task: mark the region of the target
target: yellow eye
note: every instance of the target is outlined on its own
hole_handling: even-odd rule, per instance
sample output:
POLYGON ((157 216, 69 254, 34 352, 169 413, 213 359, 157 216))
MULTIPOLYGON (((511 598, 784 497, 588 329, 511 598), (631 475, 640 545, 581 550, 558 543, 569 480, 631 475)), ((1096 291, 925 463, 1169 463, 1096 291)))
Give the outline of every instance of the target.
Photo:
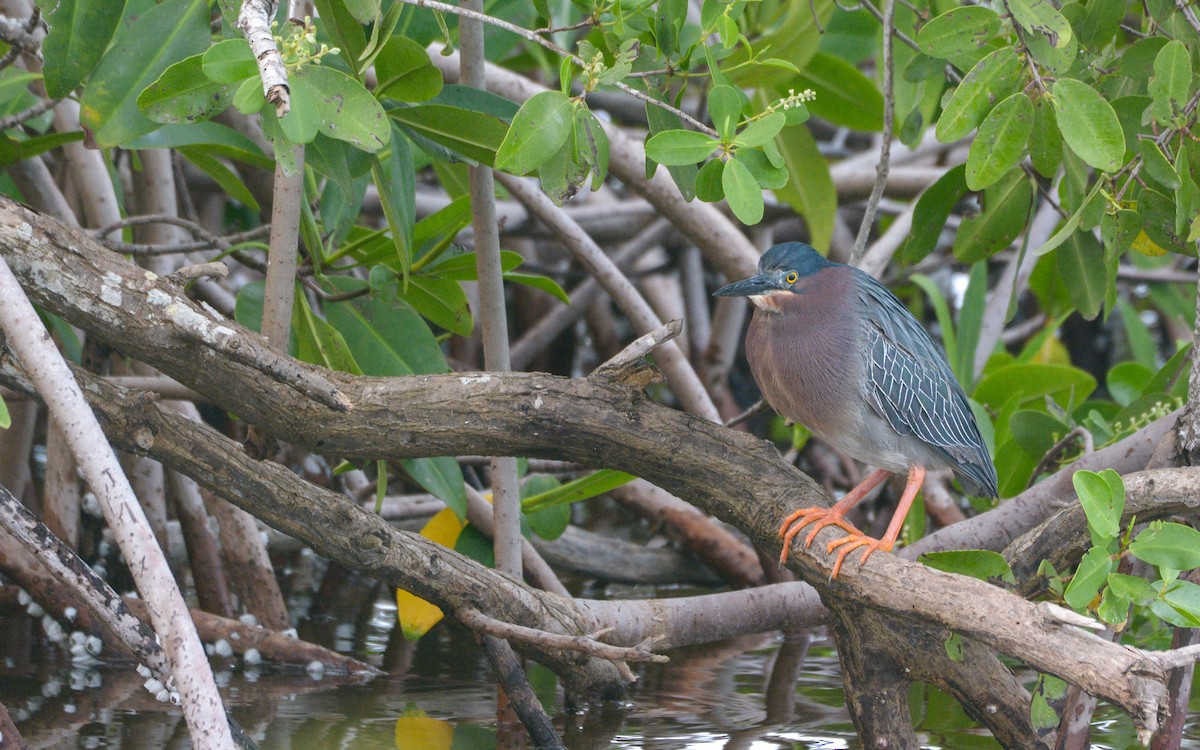
POLYGON ((794 270, 786 275, 785 280, 788 284, 794 284, 798 279, 798 275, 794 270))

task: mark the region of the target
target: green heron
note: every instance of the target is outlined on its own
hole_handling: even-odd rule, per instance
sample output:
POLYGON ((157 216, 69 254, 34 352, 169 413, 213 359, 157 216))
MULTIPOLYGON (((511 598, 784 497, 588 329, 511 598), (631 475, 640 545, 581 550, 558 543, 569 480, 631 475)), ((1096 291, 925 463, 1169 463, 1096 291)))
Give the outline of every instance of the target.
POLYGON ((756 308, 747 334, 746 352, 751 371, 767 402, 788 421, 799 422, 832 447, 877 469, 830 508, 799 509, 784 520, 779 533, 784 540, 781 564, 787 560, 792 540, 805 526, 813 525, 804 542, 808 547, 822 528, 833 525, 848 533, 828 545, 828 552, 839 550, 831 577, 836 577, 848 552, 862 548, 861 565, 877 548, 890 552, 928 469, 950 468, 971 495, 997 497, 997 475, 967 399, 945 358, 918 321, 886 287, 859 269, 829 261, 805 243, 791 242, 773 246, 760 258, 758 274, 715 291, 716 296, 749 296, 756 308), (884 537, 878 541, 865 535, 843 518, 849 509, 890 476, 906 472, 908 481, 884 537))

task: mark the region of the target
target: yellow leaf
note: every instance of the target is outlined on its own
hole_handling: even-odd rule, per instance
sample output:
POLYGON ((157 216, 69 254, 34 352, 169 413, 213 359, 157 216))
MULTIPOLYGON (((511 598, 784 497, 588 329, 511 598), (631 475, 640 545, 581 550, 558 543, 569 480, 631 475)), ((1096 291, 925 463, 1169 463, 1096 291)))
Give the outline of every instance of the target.
POLYGON ((1144 231, 1141 231, 1131 244, 1131 248, 1145 255, 1154 257, 1165 255, 1167 251, 1150 239, 1144 231))
POLYGON ((396 747, 405 750, 447 750, 451 747, 454 731, 454 726, 445 721, 426 716, 414 716, 402 716, 396 721, 395 734, 396 747))
MULTIPOLYGON (((419 639, 443 618, 443 612, 436 606, 407 591, 398 589, 396 593, 397 609, 397 620, 405 638, 409 640, 419 639)), ((451 509, 445 508, 431 518, 421 530, 421 535, 437 543, 452 549, 464 526, 451 509)))
POLYGON ((1063 343, 1056 337, 1052 336, 1045 339, 1034 355, 1030 359, 1030 363, 1056 365, 1070 365, 1070 355, 1063 343))

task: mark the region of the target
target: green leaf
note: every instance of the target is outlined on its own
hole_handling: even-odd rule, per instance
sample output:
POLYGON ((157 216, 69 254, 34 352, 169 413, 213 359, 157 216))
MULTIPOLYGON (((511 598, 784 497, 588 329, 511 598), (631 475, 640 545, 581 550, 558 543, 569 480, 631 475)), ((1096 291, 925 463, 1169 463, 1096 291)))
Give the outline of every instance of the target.
POLYGON ((817 98, 806 105, 813 113, 835 124, 862 131, 875 132, 882 130, 883 120, 883 97, 875 83, 850 63, 832 55, 818 52, 795 80, 796 91, 811 87, 817 98))
POLYGON ((299 82, 310 86, 315 95, 316 103, 320 116, 320 132, 329 137, 348 142, 364 151, 375 152, 387 145, 391 137, 391 129, 383 108, 358 80, 336 69, 325 66, 305 66, 292 74, 291 80, 293 87, 299 82))
POLYGON ((1023 154, 1033 127, 1034 115, 1033 105, 1023 92, 1017 92, 998 104, 979 126, 977 135, 970 147, 966 171, 966 184, 972 190, 981 190, 994 184, 1019 162, 1023 154))
POLYGON ((738 89, 729 85, 719 85, 713 87, 708 94, 708 102, 709 114, 722 142, 727 143, 731 142, 734 136, 737 125, 740 120, 744 96, 738 89))
POLYGON ((221 188, 232 198, 242 203, 256 213, 261 209, 257 201, 239 176, 223 162, 213 156, 210 150, 204 147, 184 146, 177 149, 179 154, 183 156, 216 181, 221 188))
POLYGON ((1100 473, 1083 470, 1076 471, 1072 476, 1072 482, 1085 513, 1095 546, 1105 546, 1106 542, 1117 537, 1121 530, 1121 516, 1124 510, 1125 498, 1124 486, 1120 476, 1109 468, 1100 473))
POLYGON ((922 27, 916 37, 917 47, 929 57, 946 60, 970 53, 985 46, 1000 29, 1001 23, 999 16, 992 9, 981 6, 962 6, 948 11, 934 18, 922 27))
POLYGON ((1031 725, 1040 732, 1058 727, 1060 720, 1057 712, 1052 704, 1060 704, 1066 693, 1067 684, 1062 680, 1051 675, 1039 674, 1037 682, 1031 696, 1031 725))
POLYGON ((308 304, 307 297, 302 293, 297 293, 294 299, 292 324, 297 343, 297 357, 303 361, 322 366, 329 369, 358 375, 362 374, 345 340, 339 332, 325 320, 318 317, 308 304))
POLYGON ((508 272, 503 275, 503 280, 543 291, 565 304, 570 302, 567 292, 554 280, 544 275, 508 272))
POLYGON ((1158 593, 1153 587, 1150 582, 1140 577, 1113 572, 1108 575, 1107 586, 1119 596, 1140 605, 1147 605, 1154 599, 1158 597, 1158 593))
POLYGON ((947 170, 936 182, 924 191, 918 200, 914 212, 909 238, 899 252, 899 257, 903 263, 911 265, 921 261, 935 249, 951 212, 968 191, 965 180, 965 165, 960 164, 947 170))
POLYGON ((1113 560, 1106 550, 1100 547, 1092 547, 1085 553, 1064 593, 1064 599, 1069 606, 1078 611, 1084 611, 1096 596, 1114 566, 1113 560))
POLYGON ((1073 79, 1061 78, 1052 86, 1053 100, 1058 122, 1064 139, 1069 147, 1087 164, 1099 170, 1111 172, 1120 166, 1125 150, 1124 135, 1113 107, 1090 85, 1073 79))
POLYGON ((357 62, 365 48, 367 43, 362 24, 349 11, 344 2, 334 2, 330 0, 314 0, 318 18, 322 21, 324 30, 333 39, 333 45, 339 49, 342 58, 351 70, 356 69, 357 62))
POLYGON ((1071 300, 1083 318, 1091 321, 1099 315, 1106 296, 1110 280, 1103 246, 1091 232, 1075 232, 1070 235, 1056 253, 1056 264, 1071 300))
POLYGON ((588 499, 610 491, 635 479, 634 475, 612 470, 605 469, 577 479, 550 490, 522 498, 522 509, 528 513, 555 506, 566 505, 588 499))
POLYGON ((774 139, 783 128, 786 122, 786 116, 781 112, 773 112, 753 122, 736 135, 733 142, 737 145, 744 147, 753 147, 760 146, 774 139))
POLYGON ((467 498, 461 468, 453 457, 437 457, 432 458, 400 459, 399 463, 410 476, 415 481, 426 491, 442 500, 461 520, 466 518, 467 498))
POLYGON ((121 145, 132 150, 154 148, 178 148, 190 146, 202 146, 214 156, 218 155, 267 170, 274 170, 274 161, 266 156, 253 141, 229 127, 215 122, 201 122, 165 126, 133 141, 121 145))
POLYGON ((1096 609, 1096 614, 1099 619, 1107 624, 1124 626, 1129 614, 1130 601, 1116 593, 1110 586, 1103 589, 1102 599, 1096 609))
POLYGON ((493 165, 496 153, 508 133, 508 125, 496 116, 458 107, 439 104, 426 104, 417 106, 392 109, 388 113, 389 117, 411 131, 453 151, 474 162, 489 166, 493 165))
MULTIPOLYGON (((319 93, 303 78, 294 75, 290 81, 290 107, 288 112, 283 118, 277 118, 278 125, 284 136, 293 144, 307 144, 315 138, 320 130, 323 115, 318 104, 319 93)), ((274 111, 263 116, 275 117, 274 111)))
POLYGON ((7 406, 2 397, 0 397, 0 429, 8 429, 11 425, 11 416, 7 406))
POLYGON ((935 129, 938 140, 942 142, 955 141, 965 136, 980 124, 996 102, 1009 96, 1016 91, 1023 72, 1023 65, 1011 47, 1003 47, 985 57, 970 70, 947 101, 935 129))
POLYGON ((1040 98, 1034 107, 1034 123, 1029 139, 1030 158, 1035 170, 1042 176, 1048 179, 1054 177, 1062 161, 1062 137, 1052 105, 1044 98, 1040 98))
POLYGON ((528 174, 551 158, 563 145, 571 134, 572 116, 572 102, 568 96, 559 91, 545 91, 537 94, 526 101, 517 113, 507 134, 496 155, 495 168, 517 174, 528 174))
POLYGON ((80 121, 91 133, 96 146, 102 148, 114 146, 154 130, 158 125, 141 113, 136 99, 143 89, 155 81, 171 63, 203 51, 209 44, 208 3, 201 0, 168 0, 147 10, 124 31, 100 61, 91 77, 80 104, 80 121))
POLYGON ((1057 49, 1065 49, 1070 42, 1073 34, 1070 22, 1047 0, 1009 0, 1007 6, 1010 10, 1014 19, 1026 32, 1043 37, 1049 45, 1057 49))
POLYGON ((1164 45, 1157 55, 1154 62, 1154 77, 1150 79, 1148 87, 1152 100, 1151 111, 1154 117, 1163 125, 1169 125, 1176 114, 1180 112, 1190 96, 1193 73, 1190 59, 1187 49, 1182 42, 1176 39, 1164 45))
POLYGON ((408 102, 426 101, 440 94, 444 84, 440 70, 433 65, 424 47, 407 37, 396 35, 390 38, 381 50, 374 64, 379 83, 375 93, 378 98, 391 98, 408 102))
POLYGON ((402 298, 410 304, 428 320, 450 332, 465 336, 470 334, 473 329, 473 321, 466 296, 458 282, 415 275, 410 277, 402 298))
POLYGON ((741 148, 734 155, 732 159, 739 162, 748 168, 761 188, 773 190, 783 188, 788 182, 788 173, 784 168, 774 166, 761 149, 741 148))
POLYGON ((206 120, 225 110, 231 103, 232 93, 228 86, 210 81, 202 72, 202 56, 194 55, 168 67, 156 81, 141 92, 137 99, 137 105, 150 119, 160 123, 182 123, 206 120))
POLYGON ((647 157, 664 166, 694 165, 709 158, 719 145, 717 141, 707 134, 695 131, 679 130, 667 130, 651 137, 646 143, 646 151, 647 157))
MULTIPOLYGON (((669 131, 683 129, 682 123, 679 117, 647 102, 645 107, 650 137, 669 131)), ((698 169, 694 162, 677 165, 666 165, 670 175, 685 199, 690 201, 695 195, 695 185, 698 169)), ((646 172, 647 178, 653 176, 658 164, 648 155, 646 159, 646 172)))
POLYGON ((722 185, 729 207, 737 218, 745 225, 753 225, 762 220, 765 206, 760 186, 748 168, 736 159, 728 160, 722 174, 722 185))
POLYGON ((934 569, 965 575, 983 580, 998 579, 1011 584, 1015 584, 1015 578, 1005 558, 997 552, 986 550, 952 550, 927 553, 920 556, 919 561, 934 569))
POLYGON ((804 218, 809 230, 809 243, 820 251, 827 251, 832 237, 837 209, 837 192, 830 173, 828 161, 820 152, 816 142, 808 128, 803 125, 788 126, 777 136, 774 142, 780 153, 788 178, 787 184, 775 191, 776 197, 791 206, 804 218))
POLYGON ((1098 194, 1103 183, 1101 180, 1097 180, 1090 191, 1081 202, 1080 206, 1044 244, 1035 251, 1035 255, 1044 255, 1056 249, 1072 235, 1079 226, 1083 218, 1085 212, 1098 194))
POLYGON ((1175 626, 1193 628, 1200 627, 1200 587, 1188 581, 1179 579, 1168 582, 1162 582, 1161 598, 1151 603, 1152 611, 1166 621, 1175 626))
POLYGON ((252 51, 245 39, 239 37, 218 42, 201 55, 203 74, 214 83, 231 84, 260 74, 252 51))
POLYGON ((383 210, 390 230, 397 263, 396 267, 403 279, 407 277, 412 258, 415 208, 415 174, 411 151, 405 138, 397 135, 391 139, 392 147, 385 160, 376 155, 371 159, 371 170, 372 178, 378 190, 383 210))
MULTIPOLYGON (((571 511, 569 505, 557 505, 533 512, 522 511, 524 518, 532 532, 542 539, 552 540, 560 537, 570 523, 571 511)), ((522 501, 529 497, 558 488, 562 484, 555 478, 548 475, 534 475, 525 480, 521 485, 520 492, 522 501)))
POLYGON ((241 114, 250 115, 262 111, 267 105, 260 78, 256 76, 242 82, 235 91, 232 100, 233 105, 241 114))
POLYGON ((76 142, 84 139, 84 133, 80 131, 73 131, 59 133, 55 132, 42 136, 37 136, 19 141, 6 136, 0 135, 0 166, 11 166, 23 160, 34 157, 68 143, 76 142))
POLYGON ((700 168, 695 179, 695 188, 696 196, 699 200, 711 203, 723 200, 725 196, 721 181, 725 163, 722 159, 712 159, 700 168))
POLYGON ((1043 411, 1031 410, 1023 410, 1013 413, 1009 420, 1008 427, 1013 439, 1029 457, 1040 460, 1057 440, 1069 432, 1070 428, 1059 419, 1043 411))
POLYGON ((41 50, 44 59, 43 74, 47 96, 53 99, 63 98, 72 93, 96 67, 118 28, 126 4, 121 0, 62 0, 58 2, 38 3, 46 13, 45 19, 50 31, 42 42, 41 50))
POLYGON ((1136 536, 1129 546, 1130 552, 1139 559, 1152 565, 1179 571, 1185 571, 1200 567, 1200 531, 1178 523, 1155 521, 1136 536))
POLYGON ((998 411, 1014 394, 1019 395, 1021 404, 1041 404, 1046 396, 1051 396, 1061 407, 1066 408, 1072 404, 1082 403, 1095 388, 1096 382, 1092 376, 1082 370, 1070 366, 1029 363, 1023 363, 1004 366, 985 373, 973 394, 973 399, 998 411))
MULTIPOLYGON (((394 283, 390 290, 373 290, 372 294, 325 305, 325 315, 329 323, 342 334, 364 375, 386 377, 449 372, 449 368, 434 336, 425 322, 409 304, 397 298, 394 283)), ((340 294, 366 288, 366 282, 346 277, 330 277, 324 280, 340 294)))
POLYGON ((1155 374, 1149 367, 1134 361, 1120 363, 1112 367, 1106 375, 1106 387, 1110 395, 1115 401, 1123 406, 1127 406, 1143 394, 1155 374))
POLYGON ((1180 176, 1154 140, 1149 138, 1137 140, 1138 153, 1142 156, 1144 173, 1168 190, 1177 190, 1181 185, 1180 176))
POLYGON ((964 219, 955 238, 953 250, 955 256, 962 262, 973 263, 987 258, 1009 247, 1024 228, 1029 214, 1034 189, 1028 176, 1020 168, 1014 168, 997 183, 986 189, 983 196, 983 209, 980 214, 964 219))
POLYGON ((610 146, 607 134, 598 118, 585 106, 577 106, 574 111, 573 122, 575 151, 584 164, 590 167, 592 174, 591 189, 598 190, 607 175, 610 153, 610 146))

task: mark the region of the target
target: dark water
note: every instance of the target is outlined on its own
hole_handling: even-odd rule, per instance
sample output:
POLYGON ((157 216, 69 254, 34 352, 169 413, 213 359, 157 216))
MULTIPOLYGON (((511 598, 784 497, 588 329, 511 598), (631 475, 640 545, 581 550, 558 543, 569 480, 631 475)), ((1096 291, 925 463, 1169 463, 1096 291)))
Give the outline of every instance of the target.
MULTIPOLYGON (((595 707, 584 713, 564 714, 553 673, 531 664, 531 680, 571 750, 610 748, 768 750, 774 748, 860 748, 843 705, 837 658, 820 631, 786 641, 777 632, 672 652, 670 664, 635 667, 639 678, 626 703, 595 707)), ((331 674, 318 679, 300 670, 248 668, 234 659, 214 662, 219 683, 235 717, 264 750, 342 748, 428 750, 481 750, 518 746, 496 731, 495 690, 483 655, 465 631, 442 624, 399 658, 394 673, 363 684, 350 684, 331 674)), ((189 746, 180 711, 153 701, 132 669, 103 667, 41 675, 0 672, 0 695, 31 748, 185 748, 189 746)), ((975 730, 956 703, 933 690, 916 685, 910 696, 914 722, 924 747, 963 750, 999 747, 990 737, 975 730)), ((1103 705, 1095 723, 1094 748, 1136 748, 1128 719, 1103 705)), ((378 660, 383 654, 392 611, 382 603, 364 644, 368 656, 378 660)), ((1200 750, 1200 715, 1183 743, 1190 750, 1200 750)), ((342 627, 344 651, 352 633, 342 627)))

